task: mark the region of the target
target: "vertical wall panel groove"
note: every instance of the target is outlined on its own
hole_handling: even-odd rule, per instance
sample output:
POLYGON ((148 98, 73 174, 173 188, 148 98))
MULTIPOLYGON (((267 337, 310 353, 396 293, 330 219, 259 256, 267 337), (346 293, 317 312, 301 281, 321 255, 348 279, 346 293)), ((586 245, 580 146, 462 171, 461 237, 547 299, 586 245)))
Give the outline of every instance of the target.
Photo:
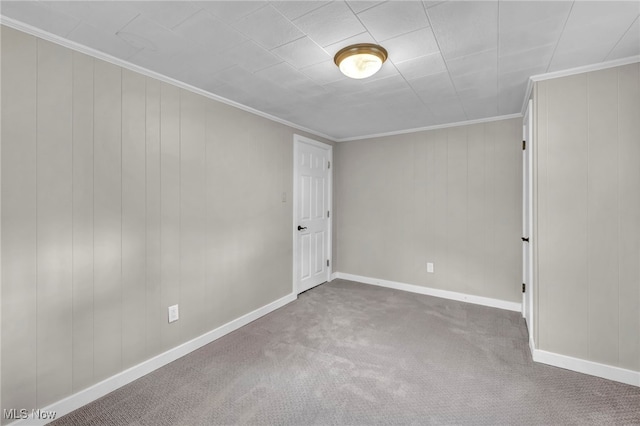
POLYGON ((618 184, 620 205, 618 216, 620 221, 619 258, 619 271, 620 275, 619 288, 619 366, 640 372, 640 168, 639 164, 640 154, 640 129, 638 119, 640 115, 640 63, 618 68, 619 87, 618 92, 618 113, 619 179, 618 184))
MULTIPOLYGON (((2 279, 3 275, 2 270, 2 196, 0 195, 0 377, 2 374, 2 322, 3 318, 2 313, 2 279)), ((0 194, 2 189, 2 148, 0 145, 0 194)), ((0 407, 5 407, 2 403, 2 393, 3 387, 0 379, 0 407)), ((4 135, 2 132, 2 117, 0 114, 0 141, 4 135)), ((2 39, 3 33, 0 27, 0 49, 3 49, 2 39)), ((2 72, 1 61, 0 64, 0 88, 3 82, 2 77, 2 72)), ((2 101, 0 101, 0 111, 3 109, 2 101)))
POLYGON ((146 77, 123 69, 122 78, 122 229, 122 330, 123 364, 124 368, 134 365, 146 358, 145 335, 146 314, 145 310, 146 284, 146 235, 145 230, 146 216, 145 211, 146 177, 145 172, 146 150, 146 127, 145 123, 146 77))
POLYGON ((584 249, 586 253, 585 263, 582 270, 586 271, 584 285, 585 283, 584 292, 586 296, 586 307, 585 311, 586 317, 585 327, 586 339, 586 358, 590 358, 591 354, 591 330, 590 313, 591 291, 591 277, 588 269, 589 265, 588 263, 590 242, 591 236, 589 232, 589 200, 590 196, 589 187, 589 165, 591 153, 591 134, 589 126, 591 122, 590 117, 589 74, 585 78, 585 89, 584 98, 586 102, 586 118, 585 122, 581 123, 586 129, 585 139, 586 159, 586 173, 584 177, 586 190, 584 204, 583 208, 584 216, 586 220, 583 232, 585 243, 584 249))
POLYGON ((67 49, 45 41, 38 41, 37 124, 37 259, 37 288, 38 300, 37 327, 38 345, 37 349, 38 405, 43 406, 58 400, 72 391, 72 241, 72 59, 72 53, 67 49))
MULTIPOLYGON (((413 199, 412 207, 415 217, 412 223, 413 231, 416 237, 412 243, 412 271, 419 271, 426 259, 432 259, 433 255, 429 245, 419 243, 430 239, 430 230, 429 226, 432 222, 429 207, 429 196, 432 190, 426 177, 430 170, 428 149, 430 144, 424 143, 427 135, 419 135, 413 142, 413 152, 412 157, 413 169, 412 190, 415 195, 413 199)), ((422 276, 421 284, 428 286, 428 276, 422 276)))
POLYGON ((485 142, 484 140, 485 154, 487 158, 486 167, 486 205, 487 213, 486 220, 481 226, 485 230, 484 243, 484 251, 485 270, 487 274, 485 277, 485 283, 490 283, 494 279, 494 273, 499 267, 498 255, 499 251, 497 234, 500 224, 500 222, 497 216, 499 208, 497 204, 499 197, 497 167, 499 163, 497 153, 500 147, 496 145, 498 135, 496 126, 485 126, 484 130, 485 142))
POLYGON ((121 281, 122 261, 121 172, 121 77, 121 68, 95 60, 94 85, 95 89, 94 108, 94 225, 95 229, 94 246, 95 262, 94 295, 95 299, 94 310, 94 380, 106 378, 120 371, 122 363, 122 285, 121 281))
POLYGON ((87 387, 93 382, 93 348, 93 251, 94 247, 93 234, 93 99, 93 59, 82 54, 73 52, 73 212, 73 360, 73 390, 77 391, 87 387))
POLYGON ((487 260, 486 255, 486 246, 487 240, 484 234, 485 226, 489 222, 489 218, 485 216, 486 196, 485 192, 486 186, 485 176, 487 172, 484 156, 485 148, 485 136, 486 126, 482 126, 475 135, 469 133, 466 141, 467 157, 467 172, 466 197, 468 201, 467 216, 467 256, 468 260, 467 287, 469 293, 475 293, 491 285, 486 281, 485 270, 487 260))
POLYGON ((588 204, 587 208, 588 262, 589 320, 588 324, 589 338, 589 359, 612 365, 618 364, 618 303, 619 299, 618 248, 618 214, 611 214, 618 210, 618 193, 615 189, 618 185, 618 127, 617 123, 618 107, 617 68, 588 74, 589 118, 587 122, 589 137, 588 204))
POLYGON ((206 195, 205 188, 206 178, 204 169, 206 157, 205 150, 205 106, 201 97, 182 91, 181 100, 180 151, 180 225, 181 229, 180 236, 181 305, 184 311, 183 325, 188 334, 182 337, 189 339, 201 334, 208 329, 205 312, 208 300, 204 296, 205 253, 204 240, 206 225, 205 217, 206 213, 206 195))
POLYGON ((179 178, 180 166, 180 127, 179 123, 180 111, 180 89, 165 83, 161 83, 160 151, 161 155, 160 177, 161 193, 160 199, 161 225, 161 308, 158 319, 162 324, 162 350, 174 347, 180 340, 181 321, 169 324, 167 320, 167 307, 180 302, 180 186, 179 178))
POLYGON ((152 356, 161 352, 161 331, 164 324, 164 311, 161 300, 161 163, 160 128, 160 82, 146 77, 146 113, 145 117, 146 129, 145 136, 146 148, 145 175, 146 181, 146 219, 145 223, 146 239, 146 295, 145 299, 146 307, 146 342, 147 356, 152 356))
POLYGON ((468 152, 467 147, 467 128, 451 128, 448 132, 447 150, 448 154, 447 161, 447 243, 448 250, 447 257, 447 270, 448 286, 464 293, 469 293, 469 281, 467 276, 468 270, 468 257, 466 239, 467 231, 467 212, 468 208, 467 187, 468 172, 467 165, 468 152))
POLYGON ((221 323, 227 318, 227 314, 224 301, 227 297, 228 273, 225 245, 226 234, 225 230, 226 224, 223 219, 224 199, 227 186, 223 179, 223 172, 227 159, 225 153, 223 141, 227 135, 225 121, 214 104, 208 103, 206 111, 206 153, 207 175, 207 227, 206 232, 208 237, 207 252, 207 283, 212 295, 217 293, 218 297, 210 299, 210 316, 213 323, 221 323), (217 124, 217 119, 221 119, 221 123, 217 124))
POLYGON ((449 272, 449 259, 447 255, 448 246, 447 241, 448 218, 447 213, 448 198, 447 185, 448 166, 447 161, 448 155, 447 130, 435 130, 437 131, 428 133, 429 137, 428 143, 432 146, 433 158, 433 171, 432 175, 434 188, 434 199, 432 207, 434 211, 434 221, 433 223, 434 231, 432 243, 428 242, 434 252, 433 260, 434 264, 434 273, 431 278, 435 288, 445 289, 450 288, 448 284, 449 272))

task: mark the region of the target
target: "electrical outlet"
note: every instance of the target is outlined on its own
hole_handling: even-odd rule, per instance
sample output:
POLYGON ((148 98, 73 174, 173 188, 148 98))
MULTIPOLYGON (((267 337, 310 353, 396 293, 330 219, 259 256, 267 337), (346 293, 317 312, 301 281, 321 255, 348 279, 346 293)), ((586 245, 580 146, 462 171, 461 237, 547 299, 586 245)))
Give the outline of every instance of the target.
POLYGON ((434 273, 434 264, 430 262, 428 263, 427 264, 427 272, 430 273, 434 273))
POLYGON ((168 307, 168 322, 171 323, 177 321, 179 318, 179 307, 177 304, 168 307))

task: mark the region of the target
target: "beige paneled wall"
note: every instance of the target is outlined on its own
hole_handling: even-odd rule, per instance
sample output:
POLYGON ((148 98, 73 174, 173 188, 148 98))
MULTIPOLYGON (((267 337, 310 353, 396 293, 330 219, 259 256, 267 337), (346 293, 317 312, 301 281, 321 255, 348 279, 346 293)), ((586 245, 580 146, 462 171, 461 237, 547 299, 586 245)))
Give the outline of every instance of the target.
POLYGON ((292 292, 292 167, 293 129, 6 27, 2 27, 2 361, 2 408, 36 408, 48 405, 292 292), (180 321, 167 324, 167 306, 180 304, 180 321), (289 202, 281 202, 284 191, 289 202))
POLYGON ((339 207, 337 218, 337 263, 340 272, 424 286, 514 302, 520 302, 521 264, 521 119, 513 119, 404 135, 378 138, 337 144, 337 200, 339 207), (434 262, 435 273, 427 273, 427 262, 434 262))
POLYGON ((19 37, 18 33, 2 30, 2 132, 1 136, 2 162, 1 170, 2 174, 2 290, 1 294, 2 312, 2 370, 0 375, 2 382, 2 408, 35 407, 37 388, 37 268, 37 201, 36 197, 37 179, 36 167, 37 161, 37 43, 34 37, 19 37), (10 59, 16 66, 7 66, 10 59))
POLYGON ((624 66, 536 83, 534 92, 535 116, 537 210, 538 270, 537 329, 536 344, 539 349, 633 370, 640 371, 640 64, 624 66))

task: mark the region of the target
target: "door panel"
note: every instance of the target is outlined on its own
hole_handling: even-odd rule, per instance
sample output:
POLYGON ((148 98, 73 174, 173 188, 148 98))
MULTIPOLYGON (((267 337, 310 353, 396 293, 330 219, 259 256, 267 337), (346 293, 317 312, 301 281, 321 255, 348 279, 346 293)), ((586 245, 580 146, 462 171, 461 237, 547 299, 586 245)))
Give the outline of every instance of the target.
POLYGON ((294 289, 299 293, 329 280, 330 270, 328 263, 330 256, 330 221, 329 217, 330 205, 330 172, 331 146, 296 136, 294 147, 295 152, 294 177, 294 253, 294 289))
POLYGON ((315 232, 315 264, 314 273, 318 274, 322 273, 325 266, 324 258, 325 253, 324 246, 325 232, 315 232))
POLYGON ((325 192, 324 184, 325 182, 323 177, 315 177, 315 200, 314 204, 315 208, 315 219, 322 219, 325 211, 325 206, 324 202, 325 192))
POLYGON ((526 147, 523 151, 523 209, 522 234, 523 238, 522 247, 523 269, 522 267, 523 281, 525 287, 525 291, 523 295, 523 313, 528 329, 530 342, 533 342, 533 295, 535 290, 533 279, 533 253, 532 226, 533 222, 532 213, 532 151, 533 147, 532 128, 532 101, 530 101, 523 121, 523 138, 526 147))
POLYGON ((300 202, 301 209, 299 217, 300 220, 310 220, 311 218, 311 180, 311 176, 301 176, 301 191, 300 196, 301 204, 300 202))
POLYGON ((310 276, 310 246, 311 240, 309 234, 305 234, 300 236, 301 243, 300 246, 300 266, 301 264, 300 273, 300 280, 307 280, 310 276))

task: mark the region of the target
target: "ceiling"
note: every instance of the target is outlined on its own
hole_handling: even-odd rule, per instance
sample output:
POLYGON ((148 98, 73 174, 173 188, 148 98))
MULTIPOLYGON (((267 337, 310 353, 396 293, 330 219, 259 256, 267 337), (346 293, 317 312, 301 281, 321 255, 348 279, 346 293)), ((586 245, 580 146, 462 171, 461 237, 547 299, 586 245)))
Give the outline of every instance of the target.
POLYGON ((108 2, 92 1, 2 1, 0 8, 2 15, 247 106, 337 140, 520 113, 530 76, 640 55, 640 1, 445 1, 126 1, 108 2), (343 76, 333 63, 333 55, 345 45, 364 42, 379 43, 389 51, 389 59, 378 74, 366 80, 353 80, 343 76))

